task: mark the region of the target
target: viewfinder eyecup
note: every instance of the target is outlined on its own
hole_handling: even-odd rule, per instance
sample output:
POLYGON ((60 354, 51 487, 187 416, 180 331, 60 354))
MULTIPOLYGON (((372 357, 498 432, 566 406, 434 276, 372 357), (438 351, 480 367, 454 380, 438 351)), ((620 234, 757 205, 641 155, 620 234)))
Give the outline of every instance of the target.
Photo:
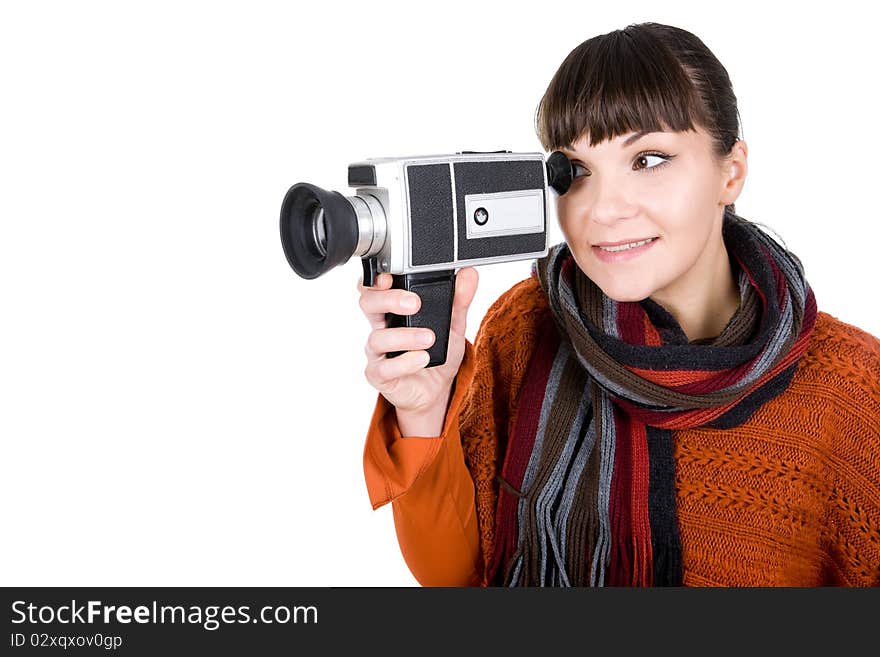
POLYGON ((546 165, 549 185, 554 188, 559 195, 564 195, 568 190, 573 180, 573 168, 572 163, 565 154, 560 151, 555 151, 547 158, 546 165))

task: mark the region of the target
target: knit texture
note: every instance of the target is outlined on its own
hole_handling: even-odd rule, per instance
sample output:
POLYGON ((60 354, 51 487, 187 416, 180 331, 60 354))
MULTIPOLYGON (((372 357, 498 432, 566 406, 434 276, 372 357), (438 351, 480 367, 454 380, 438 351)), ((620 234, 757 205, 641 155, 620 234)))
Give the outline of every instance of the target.
POLYGON ((681 586, 680 542, 675 508, 673 447, 676 429, 701 427, 730 428, 743 423, 765 402, 784 392, 808 346, 816 315, 816 302, 799 260, 752 223, 728 210, 723 217, 723 238, 739 288, 739 307, 716 338, 692 343, 672 315, 651 299, 623 302, 612 300, 577 266, 566 241, 553 246, 546 257, 534 261, 532 271, 548 298, 555 324, 546 326, 529 367, 499 482, 503 484, 496 513, 494 568, 504 567, 497 580, 509 586, 597 585, 681 586))
MULTIPOLYGON (((763 405, 744 424, 728 429, 698 428, 678 430, 673 450, 675 495, 681 544, 683 586, 880 586, 880 339, 825 312, 818 311, 809 344, 786 391, 763 405)), ((488 574, 495 543, 500 474, 529 363, 538 344, 538 331, 550 319, 548 301, 535 278, 529 278, 514 285, 497 299, 484 316, 473 343, 468 340, 440 437, 401 437, 392 406, 379 394, 366 437, 363 458, 366 487, 373 510, 391 502, 401 554, 421 585, 491 585, 488 574)))
MULTIPOLYGON (((820 310, 808 347, 786 391, 759 408, 747 422, 730 429, 696 428, 677 430, 674 448, 675 490, 681 537, 683 585, 728 585, 741 586, 880 585, 880 340, 820 310)), ((488 311, 475 341, 474 375, 462 401, 458 427, 466 465, 474 483, 481 552, 484 568, 482 585, 487 586, 494 545, 500 470, 514 423, 517 401, 540 329, 549 311, 546 297, 533 277, 513 286, 488 311)))

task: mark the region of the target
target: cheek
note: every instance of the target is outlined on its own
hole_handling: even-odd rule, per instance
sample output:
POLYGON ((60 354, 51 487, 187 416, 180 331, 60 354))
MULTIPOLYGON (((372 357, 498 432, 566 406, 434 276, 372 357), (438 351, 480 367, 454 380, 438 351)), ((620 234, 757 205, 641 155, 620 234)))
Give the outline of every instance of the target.
POLYGON ((677 169, 674 175, 668 176, 667 202, 677 210, 672 216, 684 217, 699 212, 705 214, 706 210, 713 206, 714 197, 717 193, 717 180, 714 176, 714 169, 709 161, 700 161, 690 166, 677 169))
MULTIPOLYGON (((687 162, 681 162, 675 169, 651 174, 644 174, 637 187, 632 190, 629 199, 634 212, 640 217, 642 225, 649 223, 662 235, 680 238, 686 234, 704 235, 708 229, 706 218, 713 210, 713 180, 705 176, 706 167, 685 166, 687 162)), ((559 225, 568 242, 587 239, 588 228, 589 190, 572 187, 570 191, 557 199, 557 213, 559 225)))
POLYGON ((697 178, 699 174, 692 171, 687 174, 664 176, 661 184, 649 194, 644 195, 640 204, 645 214, 664 236, 678 240, 690 241, 691 237, 698 240, 706 236, 711 229, 711 218, 715 208, 712 195, 713 189, 709 180, 697 178))
POLYGON ((580 206, 578 202, 573 200, 571 196, 567 195, 558 199, 557 210, 558 222, 561 230, 567 238, 578 233, 583 227, 586 222, 577 218, 583 216, 582 202, 580 206))

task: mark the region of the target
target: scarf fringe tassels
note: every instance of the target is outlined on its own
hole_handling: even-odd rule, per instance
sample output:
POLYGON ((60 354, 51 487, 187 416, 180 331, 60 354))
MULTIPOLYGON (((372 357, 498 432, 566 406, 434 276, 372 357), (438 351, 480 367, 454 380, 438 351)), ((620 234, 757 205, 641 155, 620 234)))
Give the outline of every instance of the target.
POLYGON ((493 586, 682 586, 683 562, 676 507, 674 447, 676 429, 704 426, 724 429, 744 423, 756 409, 785 390, 808 343, 816 317, 816 301, 799 260, 757 227, 726 209, 723 218, 723 237, 740 286, 741 306, 720 335, 708 342, 690 342, 671 314, 650 298, 637 302, 617 302, 607 297, 576 265, 565 242, 554 246, 546 257, 534 262, 532 271, 548 298, 550 309, 538 331, 538 343, 527 369, 498 482, 494 548, 486 575, 493 586))

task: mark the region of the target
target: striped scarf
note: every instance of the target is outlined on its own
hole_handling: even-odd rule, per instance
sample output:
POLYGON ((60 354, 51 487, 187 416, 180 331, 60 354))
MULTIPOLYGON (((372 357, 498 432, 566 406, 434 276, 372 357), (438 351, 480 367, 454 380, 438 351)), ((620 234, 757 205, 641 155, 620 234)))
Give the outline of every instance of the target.
POLYGON ((816 318, 816 302, 799 259, 750 222, 725 209, 722 234, 740 290, 740 307, 719 336, 691 342, 669 312, 649 298, 634 303, 610 300, 580 269, 563 241, 531 267, 549 301, 550 309, 539 332, 537 347, 528 366, 502 468, 496 518, 496 542, 488 573, 494 586, 682 586, 681 546, 676 511, 673 449, 675 430, 695 427, 730 428, 744 423, 760 406, 786 390, 808 343, 816 318))

